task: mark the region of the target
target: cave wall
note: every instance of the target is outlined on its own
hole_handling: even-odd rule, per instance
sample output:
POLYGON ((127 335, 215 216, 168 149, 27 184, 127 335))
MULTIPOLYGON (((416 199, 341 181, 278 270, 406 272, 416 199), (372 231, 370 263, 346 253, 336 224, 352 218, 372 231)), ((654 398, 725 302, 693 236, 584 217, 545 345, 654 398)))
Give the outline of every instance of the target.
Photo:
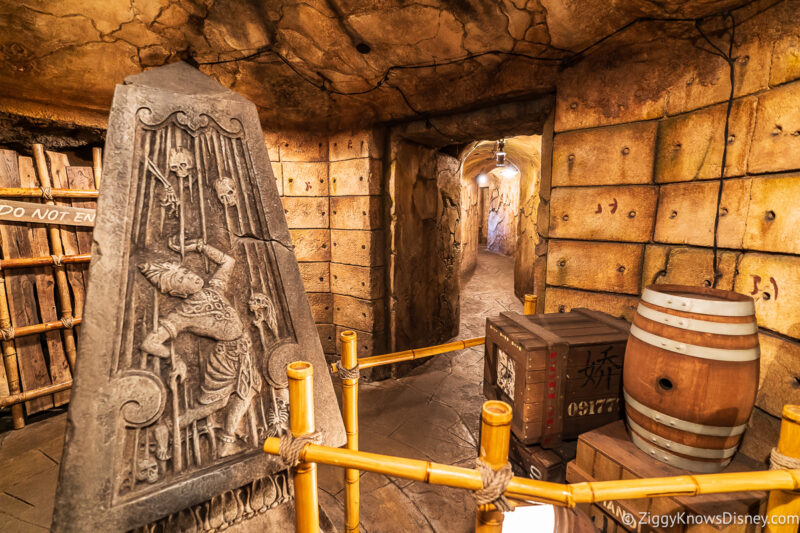
MULTIPOLYGON (((800 12, 788 12, 790 3, 760 13, 753 13, 737 27, 734 48, 734 90, 727 139, 725 129, 730 70, 724 59, 698 49, 698 41, 661 39, 620 52, 593 56, 567 69, 558 84, 552 155, 552 189, 547 193, 549 214, 540 229, 547 238, 547 253, 538 257, 538 267, 547 283, 537 283, 540 311, 555 312, 586 306, 631 320, 642 288, 655 282, 708 286, 713 284, 713 239, 723 148, 728 149, 719 207, 719 287, 754 296, 762 348, 761 384, 754 413, 741 450, 762 461, 776 441, 782 404, 800 402, 797 376, 800 365, 800 325, 797 304, 800 294, 800 235, 796 230, 800 217, 796 201, 800 188, 800 73, 796 52, 800 34, 797 25, 778 28, 777 20, 796 21, 800 12)), ((725 40, 717 37, 718 44, 726 51, 725 40)))
POLYGON ((357 131, 325 136, 291 132, 266 133, 265 138, 304 284, 325 353, 330 356, 339 353, 339 334, 347 328, 358 333, 358 356, 364 356, 383 352, 385 348, 384 226, 381 194, 383 174, 382 158, 383 140, 379 131, 357 131))
POLYGON ((540 202, 541 179, 542 177, 541 164, 542 136, 536 136, 531 140, 527 159, 519 161, 520 171, 518 220, 514 270, 514 285, 515 295, 519 298, 524 298, 525 294, 534 293, 536 254, 536 248, 542 241, 537 231, 537 221, 540 202))
POLYGON ((400 139, 394 138, 391 143, 390 166, 387 187, 391 223, 389 253, 391 264, 389 284, 390 296, 389 309, 391 324, 390 350, 423 347, 454 336, 458 333, 459 317, 459 272, 461 261, 461 180, 458 160, 435 149, 400 139))
POLYGON ((509 255, 514 255, 516 248, 520 193, 520 174, 508 177, 504 176, 502 170, 498 168, 488 172, 489 188, 489 195, 487 249, 498 254, 509 255))
POLYGON ((480 196, 481 190, 478 186, 475 176, 464 172, 463 163, 460 174, 461 186, 461 218, 462 222, 461 231, 462 235, 461 244, 461 261, 460 274, 462 278, 469 276, 477 266, 480 236, 481 218, 483 214, 480 209, 480 196))

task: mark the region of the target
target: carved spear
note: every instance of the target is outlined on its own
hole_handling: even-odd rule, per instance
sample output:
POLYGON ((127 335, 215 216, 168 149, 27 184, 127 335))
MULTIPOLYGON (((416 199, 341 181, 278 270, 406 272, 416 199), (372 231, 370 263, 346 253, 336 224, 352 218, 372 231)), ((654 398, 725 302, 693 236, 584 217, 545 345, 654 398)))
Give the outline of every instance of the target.
MULTIPOLYGON (((197 175, 198 192, 201 227, 202 242, 207 243, 207 234, 205 213, 204 196, 203 188, 204 184, 202 168, 206 162, 203 157, 202 142, 202 136, 198 133, 194 140, 195 167, 197 175)), ((205 270, 208 274, 209 268, 208 258, 203 253, 203 258, 205 270)))
MULTIPOLYGON (((173 460, 174 472, 178 473, 182 471, 182 453, 181 438, 179 414, 178 375, 175 375, 170 381, 170 388, 172 389, 173 425, 173 460)), ((170 341, 170 355, 172 371, 174 372, 176 368, 176 355, 173 341, 170 341)))

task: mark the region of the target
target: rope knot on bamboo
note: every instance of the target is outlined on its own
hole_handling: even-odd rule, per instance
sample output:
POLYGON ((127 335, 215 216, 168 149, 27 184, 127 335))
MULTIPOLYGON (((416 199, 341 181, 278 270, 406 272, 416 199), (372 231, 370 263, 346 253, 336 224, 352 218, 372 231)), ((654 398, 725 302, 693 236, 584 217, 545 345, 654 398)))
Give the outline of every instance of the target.
POLYGON ((781 453, 775 448, 773 448, 770 455, 770 470, 795 469, 800 469, 800 459, 788 456, 781 453))
POLYGON ((345 368, 342 360, 340 359, 338 366, 338 372, 340 379, 345 380, 345 379, 358 380, 360 379, 360 365, 358 364, 354 367, 350 369, 345 368))
POLYGON ((506 463, 504 466, 497 470, 493 470, 491 466, 480 458, 476 458, 475 464, 480 472, 483 487, 474 491, 474 495, 477 505, 482 505, 492 503, 496 506, 498 510, 505 512, 513 510, 511 504, 503 494, 512 478, 513 474, 510 463, 506 463))
POLYGON ((73 317, 65 316, 60 318, 60 320, 64 328, 69 329, 73 328, 74 324, 74 320, 73 317))
POLYGON ((61 255, 51 255, 51 258, 53 262, 54 266, 58 267, 63 266, 63 261, 62 263, 63 256, 61 255))
POLYGON ((10 328, 0 328, 0 337, 2 337, 2 340, 7 341, 14 339, 15 335, 14 328, 12 327, 8 327, 10 328))
POLYGON ((42 186, 44 187, 40 187, 42 197, 47 201, 54 201, 54 198, 51 192, 51 187, 47 186, 42 186))
POLYGON ((290 431, 286 430, 280 437, 279 454, 286 465, 293 468, 302 463, 301 456, 302 452, 307 444, 320 444, 322 440, 322 434, 319 432, 314 432, 309 434, 296 437, 290 431))

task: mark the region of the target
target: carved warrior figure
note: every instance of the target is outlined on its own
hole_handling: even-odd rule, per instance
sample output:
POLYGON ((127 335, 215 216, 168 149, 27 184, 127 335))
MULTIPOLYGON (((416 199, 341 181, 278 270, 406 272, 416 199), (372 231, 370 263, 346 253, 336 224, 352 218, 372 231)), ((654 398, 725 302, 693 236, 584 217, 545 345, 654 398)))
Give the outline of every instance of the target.
MULTIPOLYGON (((205 287, 201 277, 175 262, 144 263, 139 267, 143 275, 162 292, 187 300, 160 322, 158 330, 148 335, 142 343, 141 350, 165 360, 171 357, 171 349, 164 344, 184 332, 211 338, 217 341, 212 354, 208 358, 200 389, 199 406, 181 416, 181 425, 203 418, 225 407, 226 413, 223 431, 219 436, 222 443, 218 454, 222 457, 235 453, 236 431, 255 394, 261 390, 262 381, 251 354, 252 344, 237 312, 226 298, 225 293, 235 260, 217 249, 199 241, 190 241, 184 245, 185 252, 198 252, 220 266, 205 287)), ((187 373, 186 365, 179 355, 173 355, 170 382, 176 377, 184 381, 187 373)), ((181 251, 174 243, 170 242, 170 249, 181 251)))

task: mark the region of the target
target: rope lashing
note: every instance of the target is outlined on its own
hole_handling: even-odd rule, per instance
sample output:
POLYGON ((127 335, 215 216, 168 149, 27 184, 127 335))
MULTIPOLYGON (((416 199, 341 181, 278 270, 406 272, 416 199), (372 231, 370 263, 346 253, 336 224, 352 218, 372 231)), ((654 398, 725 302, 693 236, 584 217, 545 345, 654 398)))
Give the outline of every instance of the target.
POLYGON ((513 474, 510 463, 506 463, 503 467, 498 470, 493 470, 491 466, 481 459, 477 457, 475 464, 481 474, 483 487, 474 491, 474 495, 477 505, 483 505, 492 503, 496 506, 498 510, 505 512, 513 510, 512 506, 504 495, 506 489, 513 476, 513 474))
POLYGON ((65 316, 60 318, 60 320, 64 328, 69 329, 73 328, 74 324, 74 320, 73 317, 65 316))
POLYGON ((50 256, 53 262, 54 266, 55 266, 59 267, 63 265, 62 261, 63 257, 62 255, 52 255, 50 256))
POLYGON ((15 335, 14 328, 12 327, 8 327, 10 328, 0 328, 0 337, 2 337, 2 340, 7 341, 14 339, 15 335))
POLYGON ((47 186, 42 186, 44 187, 40 187, 41 193, 42 196, 45 201, 54 201, 54 198, 51 192, 51 187, 47 186))
POLYGON ((293 468, 301 463, 301 455, 303 450, 307 444, 320 444, 322 440, 322 435, 319 431, 297 437, 294 437, 291 432, 287 430, 280 436, 279 454, 286 465, 293 468))
POLYGON ((773 448, 770 455, 770 470, 795 469, 800 469, 800 459, 791 457, 778 452, 777 448, 773 448))
POLYGON ((345 379, 358 380, 360 379, 360 365, 358 364, 354 367, 350 369, 346 369, 340 359, 338 366, 338 372, 340 379, 345 380, 345 379))

